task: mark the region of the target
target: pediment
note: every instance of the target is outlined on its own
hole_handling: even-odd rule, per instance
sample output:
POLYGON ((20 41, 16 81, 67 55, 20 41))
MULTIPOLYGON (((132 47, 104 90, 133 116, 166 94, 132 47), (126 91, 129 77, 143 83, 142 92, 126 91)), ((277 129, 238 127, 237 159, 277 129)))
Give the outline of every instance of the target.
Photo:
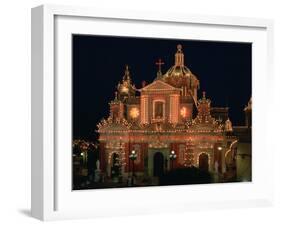
POLYGON ((157 80, 155 81, 141 89, 140 91, 168 91, 181 90, 179 89, 174 87, 160 80, 157 80))

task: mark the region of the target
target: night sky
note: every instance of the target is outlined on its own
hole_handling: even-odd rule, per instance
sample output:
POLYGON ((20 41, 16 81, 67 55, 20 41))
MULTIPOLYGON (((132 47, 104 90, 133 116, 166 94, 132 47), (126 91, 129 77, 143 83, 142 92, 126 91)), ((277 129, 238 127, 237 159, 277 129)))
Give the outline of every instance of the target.
POLYGON ((152 82, 156 77, 157 69, 155 63, 160 57, 165 63, 162 67, 163 75, 174 63, 174 56, 177 44, 182 44, 185 57, 185 65, 196 75, 200 82, 200 89, 197 96, 202 97, 202 91, 206 91, 206 96, 212 100, 212 106, 221 107, 229 106, 229 115, 234 125, 244 125, 244 114, 243 109, 251 96, 251 73, 252 75, 251 64, 252 60, 251 53, 251 43, 238 43, 205 41, 161 39, 135 38, 104 36, 73 35, 72 47, 73 71, 73 78, 72 82, 73 94, 73 139, 77 138, 94 140, 96 136, 95 132, 97 123, 103 118, 107 117, 109 113, 109 107, 108 103, 113 99, 117 84, 121 81, 124 73, 125 65, 128 64, 133 82, 137 88, 141 88, 141 84, 144 80, 148 83, 152 82))

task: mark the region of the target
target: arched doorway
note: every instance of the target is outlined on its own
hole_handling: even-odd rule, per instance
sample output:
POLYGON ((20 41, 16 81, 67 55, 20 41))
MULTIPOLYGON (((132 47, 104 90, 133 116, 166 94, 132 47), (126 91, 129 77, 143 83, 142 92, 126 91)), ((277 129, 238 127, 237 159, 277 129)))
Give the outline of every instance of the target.
POLYGON ((162 153, 160 152, 156 152, 153 159, 153 175, 157 177, 162 176, 164 172, 164 157, 162 153))
POLYGON ((118 177, 121 173, 121 167, 119 154, 118 154, 114 152, 111 157, 112 158, 111 161, 111 177, 118 177))
POLYGON ((201 153, 199 156, 199 167, 201 170, 208 171, 209 169, 209 156, 205 153, 201 153))

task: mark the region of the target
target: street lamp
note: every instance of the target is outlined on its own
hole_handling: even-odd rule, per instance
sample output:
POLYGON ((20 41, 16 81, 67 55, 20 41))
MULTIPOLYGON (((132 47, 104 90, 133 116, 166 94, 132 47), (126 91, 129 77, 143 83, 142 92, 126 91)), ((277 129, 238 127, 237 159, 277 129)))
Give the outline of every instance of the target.
POLYGON ((220 147, 219 145, 218 150, 221 151, 222 149, 221 145, 220 147))
POLYGON ((134 181, 134 175, 135 177, 134 172, 134 161, 136 160, 137 156, 137 155, 135 150, 132 150, 130 156, 129 154, 129 159, 132 160, 132 186, 134 183, 133 179, 134 181))
POLYGON ((171 161, 171 171, 173 168, 173 161, 176 159, 177 155, 176 155, 174 150, 172 150, 169 156, 169 157, 171 161))

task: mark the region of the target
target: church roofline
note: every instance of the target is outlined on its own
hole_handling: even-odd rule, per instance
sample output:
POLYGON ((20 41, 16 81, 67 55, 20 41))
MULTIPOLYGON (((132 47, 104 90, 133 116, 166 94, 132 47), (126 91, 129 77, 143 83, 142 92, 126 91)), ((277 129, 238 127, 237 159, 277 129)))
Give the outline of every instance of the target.
POLYGON ((144 87, 140 89, 138 89, 136 90, 140 92, 143 91, 147 91, 149 88, 150 87, 156 83, 160 83, 159 82, 167 86, 168 87, 170 88, 168 89, 169 88, 165 89, 156 89, 160 91, 167 90, 176 90, 180 91, 182 90, 181 88, 177 88, 159 79, 157 80, 156 80, 144 87))

